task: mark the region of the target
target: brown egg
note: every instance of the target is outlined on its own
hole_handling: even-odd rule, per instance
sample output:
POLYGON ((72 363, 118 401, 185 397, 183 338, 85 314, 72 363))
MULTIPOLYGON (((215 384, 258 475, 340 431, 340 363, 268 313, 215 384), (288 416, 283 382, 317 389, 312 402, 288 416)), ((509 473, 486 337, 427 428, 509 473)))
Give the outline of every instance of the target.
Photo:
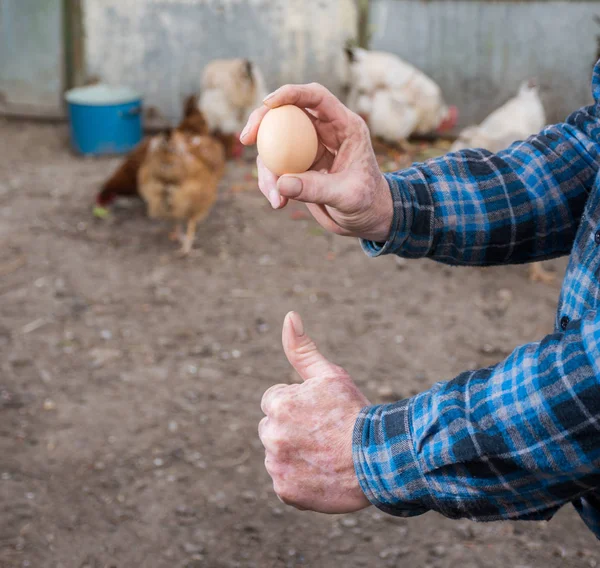
POLYGON ((318 139, 316 131, 311 121, 304 111, 294 105, 287 105, 270 110, 263 119, 258 132, 257 143, 258 152, 263 162, 268 169, 277 175, 300 173, 307 171, 312 165, 316 158, 318 147, 318 139))

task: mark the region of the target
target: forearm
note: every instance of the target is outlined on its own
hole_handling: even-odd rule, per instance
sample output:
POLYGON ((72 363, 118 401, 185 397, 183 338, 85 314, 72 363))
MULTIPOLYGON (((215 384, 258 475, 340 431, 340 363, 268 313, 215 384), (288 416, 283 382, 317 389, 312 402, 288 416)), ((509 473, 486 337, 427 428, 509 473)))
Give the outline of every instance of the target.
POLYGON ((363 242, 363 249, 372 256, 393 253, 410 258, 428 257, 445 263, 464 265, 488 265, 529 262, 565 255, 570 251, 588 195, 598 171, 599 147, 591 124, 597 124, 596 107, 579 110, 567 122, 550 127, 541 133, 496 155, 484 150, 467 150, 438 158, 386 176, 394 204, 394 219, 390 236, 385 243, 363 242))
POLYGON ((573 322, 565 333, 548 336, 541 342, 520 347, 506 360, 495 367, 462 374, 452 381, 435 385, 431 390, 399 403, 364 409, 356 422, 354 437, 355 467, 363 490, 372 503, 392 514, 408 516, 434 509, 451 518, 465 517, 482 521, 505 519, 548 519, 560 507, 600 485, 600 390, 597 363, 599 325, 596 313, 590 311, 583 320, 573 322))

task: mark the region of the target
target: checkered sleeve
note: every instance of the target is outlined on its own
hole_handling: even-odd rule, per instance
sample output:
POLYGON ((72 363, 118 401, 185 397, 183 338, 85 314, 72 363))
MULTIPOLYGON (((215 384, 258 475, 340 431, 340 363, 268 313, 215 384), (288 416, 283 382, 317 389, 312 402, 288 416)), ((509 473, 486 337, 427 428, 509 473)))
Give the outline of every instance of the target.
POLYGON ((556 257, 569 253, 587 198, 597 174, 600 154, 600 61, 594 72, 593 91, 596 103, 573 114, 563 123, 548 127, 544 131, 497 154, 484 150, 466 150, 446 155, 386 176, 393 199, 394 214, 389 239, 384 243, 362 241, 363 250, 371 256, 393 253, 409 258, 428 257, 448 264, 467 265, 486 265, 520 263, 556 257))
POLYGON ((464 517, 480 521, 508 519, 548 519, 564 504, 572 502, 581 509, 585 507, 587 495, 600 485, 600 313, 591 310, 582 319, 571 322, 566 331, 547 336, 543 341, 519 347, 504 361, 493 367, 464 373, 448 383, 439 383, 429 390, 412 398, 393 404, 368 407, 362 410, 355 424, 353 443, 355 468, 363 491, 371 502, 386 512, 399 516, 410 516, 433 510, 452 518, 464 517))

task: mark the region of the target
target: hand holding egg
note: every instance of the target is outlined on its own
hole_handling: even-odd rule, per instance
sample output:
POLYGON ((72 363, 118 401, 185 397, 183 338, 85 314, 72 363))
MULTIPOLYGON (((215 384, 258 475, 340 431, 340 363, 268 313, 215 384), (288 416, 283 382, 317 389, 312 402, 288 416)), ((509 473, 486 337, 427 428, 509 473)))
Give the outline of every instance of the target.
POLYGON ((385 241, 389 234, 393 216, 393 204, 388 184, 380 171, 372 146, 368 127, 362 119, 343 105, 336 97, 320 84, 288 85, 279 89, 266 98, 263 106, 253 112, 241 136, 241 142, 246 145, 258 144, 258 156, 259 188, 275 209, 284 208, 289 199, 305 202, 310 212, 324 229, 340 235, 360 237, 377 241, 385 241))

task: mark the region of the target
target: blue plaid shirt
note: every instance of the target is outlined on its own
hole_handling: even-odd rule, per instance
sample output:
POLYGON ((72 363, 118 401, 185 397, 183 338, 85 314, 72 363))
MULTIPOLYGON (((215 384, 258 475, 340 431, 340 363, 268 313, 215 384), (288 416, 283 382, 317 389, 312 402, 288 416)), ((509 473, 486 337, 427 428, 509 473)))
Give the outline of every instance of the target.
POLYGON ((410 517, 433 509, 451 518, 465 517, 480 521, 507 519, 549 519, 561 506, 572 502, 591 530, 600 538, 600 178, 598 171, 600 148, 600 61, 593 72, 594 105, 575 112, 567 120, 496 155, 484 150, 468 150, 444 156, 387 176, 394 203, 394 218, 389 240, 384 243, 362 242, 363 249, 371 256, 393 253, 409 258, 428 257, 448 264, 481 266, 538 261, 571 254, 560 297, 554 332, 538 342, 520 346, 508 358, 492 367, 468 372, 401 402, 364 408, 355 425, 353 445, 355 467, 363 491, 372 503, 390 514, 410 517))

